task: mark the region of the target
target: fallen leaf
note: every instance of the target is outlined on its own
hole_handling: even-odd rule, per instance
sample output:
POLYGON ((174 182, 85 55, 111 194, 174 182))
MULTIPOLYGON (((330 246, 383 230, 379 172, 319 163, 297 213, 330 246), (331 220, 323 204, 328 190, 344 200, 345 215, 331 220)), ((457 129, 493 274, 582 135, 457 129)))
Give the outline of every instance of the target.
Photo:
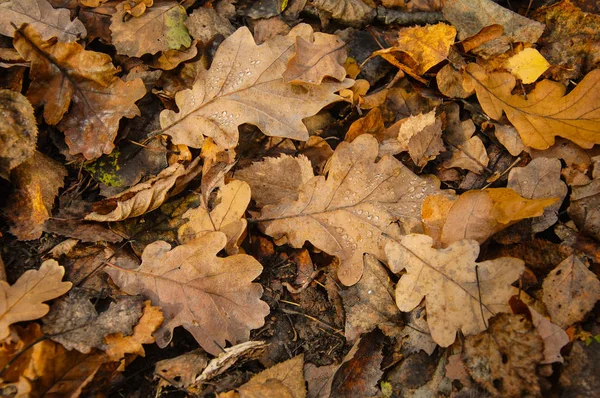
POLYGON ((185 23, 190 35, 195 39, 203 43, 209 43, 216 35, 220 34, 227 37, 234 33, 235 29, 234 28, 228 19, 220 15, 215 9, 211 8, 202 7, 196 9, 190 14, 185 23))
POLYGON ((498 140, 508 151, 512 156, 518 156, 526 149, 517 131, 513 126, 496 123, 489 123, 494 126, 494 135, 498 140))
POLYGON ((314 177, 312 166, 310 161, 303 155, 292 157, 283 153, 280 157, 276 158, 270 157, 260 162, 255 162, 250 166, 235 173, 235 178, 239 180, 244 181, 250 185, 252 196, 256 203, 259 207, 275 204, 281 201, 291 202, 298 199, 298 192, 300 187, 314 177))
POLYGON ((358 26, 369 22, 375 17, 376 11, 360 0, 315 0, 311 2, 315 7, 330 14, 335 19, 345 24, 352 26, 358 26))
POLYGON ((143 357, 146 355, 142 344, 151 344, 155 342, 152 333, 159 328, 163 321, 162 311, 157 307, 152 306, 150 301, 145 301, 143 311, 138 323, 133 328, 133 333, 130 335, 124 335, 120 332, 113 334, 106 335, 104 339, 105 353, 114 361, 118 361, 123 358, 127 354, 135 354, 143 357))
POLYGON ((219 201, 218 204, 209 210, 206 204, 202 202, 198 207, 189 210, 184 213, 182 217, 189 220, 178 229, 178 238, 181 243, 187 243, 207 233, 217 231, 223 232, 227 237, 227 241, 226 250, 228 254, 236 254, 239 250, 238 242, 246 229, 247 222, 243 217, 251 198, 251 190, 249 185, 243 181, 233 180, 220 189, 219 201))
POLYGON ((510 188, 489 188, 479 191, 468 191, 458 197, 450 207, 449 199, 440 194, 427 197, 422 206, 423 223, 434 230, 441 230, 440 243, 446 245, 464 239, 472 239, 482 243, 494 234, 523 219, 541 216, 546 208, 556 202, 557 198, 535 199, 528 199, 524 198, 510 188), (431 223, 436 225, 427 225, 431 223))
POLYGON ((411 137, 408 143, 408 151, 413 161, 418 167, 425 167, 429 161, 434 159, 437 155, 446 150, 441 137, 442 135, 442 122, 440 118, 436 118, 433 124, 428 125, 411 137))
POLYGON ((409 143, 412 138, 427 127, 433 125, 436 121, 435 110, 425 113, 420 113, 416 115, 405 118, 403 123, 399 127, 397 138, 400 151, 409 151, 409 143))
POLYGON ((544 25, 520 15, 490 0, 478 0, 474 1, 462 0, 447 0, 444 4, 442 11, 445 19, 451 23, 458 31, 459 39, 463 40, 478 33, 483 29, 491 25, 501 25, 504 29, 504 35, 488 42, 472 50, 476 53, 487 57, 506 52, 513 42, 521 42, 536 43, 544 31, 544 25))
POLYGON ((285 71, 287 63, 292 56, 296 37, 311 37, 313 28, 305 24, 299 24, 286 36, 278 36, 260 46, 256 45, 249 30, 245 27, 240 28, 220 45, 209 70, 199 75, 192 89, 177 92, 175 98, 180 113, 165 109, 160 115, 162 131, 171 137, 175 144, 183 144, 196 148, 201 148, 205 136, 210 137, 222 148, 231 148, 237 145, 239 135, 238 126, 244 123, 255 125, 268 135, 303 140, 308 139, 308 132, 301 119, 315 114, 327 105, 342 98, 332 93, 352 85, 353 81, 349 79, 340 82, 324 82, 319 85, 299 86, 285 83, 282 76, 285 71))
POLYGON ((325 398, 330 396, 332 379, 336 371, 339 366, 335 365, 335 364, 318 367, 311 363, 306 363, 304 367, 304 374, 307 384, 307 398, 325 398))
POLYGON ((10 180, 10 171, 34 155, 37 140, 38 130, 33 108, 25 96, 17 92, 3 89, 0 92, 0 113, 4 122, 0 127, 0 142, 2 142, 0 149, 0 177, 10 180))
POLYGON ((393 48, 396 51, 401 51, 406 53, 415 61, 417 66, 415 70, 420 76, 432 67, 440 63, 446 59, 449 53, 450 47, 454 42, 456 34, 456 29, 452 26, 442 23, 432 25, 403 28, 398 31, 399 36, 398 41, 393 48))
POLYGON ((194 40, 190 45, 189 48, 173 49, 168 50, 164 51, 159 54, 155 55, 153 61, 150 65, 154 68, 158 68, 164 70, 172 70, 179 66, 183 62, 187 61, 197 56, 198 51, 197 47, 198 41, 194 40))
POLYGON ((344 140, 350 142, 357 138, 360 134, 369 134, 375 137, 380 143, 385 138, 384 133, 386 130, 382 114, 380 108, 372 108, 367 115, 353 122, 347 132, 344 140))
POLYGON ((10 0, 0 4, 0 34, 11 37, 13 37, 15 30, 13 23, 17 28, 26 23, 30 25, 39 32, 43 40, 47 40, 53 37, 57 37, 61 42, 72 42, 86 37, 86 29, 83 23, 77 18, 71 21, 69 9, 54 9, 47 0, 10 0))
POLYGON ((546 59, 534 48, 527 48, 506 60, 506 67, 515 77, 519 79, 525 84, 529 84, 534 82, 547 70, 550 65, 546 59))
POLYGON ((55 199, 62 185, 67 172, 62 164, 36 151, 33 156, 14 169, 11 174, 13 184, 17 188, 8 198, 6 212, 6 217, 13 224, 9 230, 20 240, 31 240, 40 238, 44 228, 44 222, 50 218, 55 199))
POLYGON ((145 54, 154 54, 160 51, 177 50, 182 47, 189 48, 192 41, 185 26, 187 15, 184 7, 173 1, 168 1, 154 6, 138 17, 126 18, 125 1, 116 6, 116 10, 111 19, 112 42, 118 53, 134 57, 140 57, 145 54))
POLYGON ((43 303, 46 301, 56 298, 66 293, 72 286, 71 282, 61 282, 65 271, 55 260, 47 260, 40 266, 39 270, 31 270, 27 271, 11 286, 5 281, 0 281, 0 290, 2 290, 0 297, 0 341, 8 337, 10 333, 9 326, 13 323, 41 318, 49 311, 49 306, 43 303))
POLYGON ((459 145, 452 147, 451 152, 452 157, 443 162, 443 166, 446 168, 452 168, 456 167, 471 171, 477 174, 481 174, 486 170, 489 160, 486 149, 481 139, 477 136, 473 136, 459 145))
POLYGON ((253 32, 255 40, 257 44, 261 44, 270 39, 278 35, 287 35, 292 28, 285 22, 283 20, 281 16, 276 16, 269 18, 256 20, 253 27, 253 32))
POLYGON ((501 37, 504 33, 504 28, 502 25, 494 24, 483 28, 478 32, 473 35, 461 40, 457 45, 465 54, 476 48, 497 38, 501 37))
POLYGON ((73 288, 68 295, 57 300, 53 305, 50 311, 43 319, 43 332, 53 340, 61 344, 68 350, 75 349, 82 353, 90 353, 93 348, 106 349, 102 339, 107 335, 120 332, 128 335, 132 334, 133 327, 139 320, 142 315, 143 299, 139 297, 132 297, 124 296, 119 298, 108 307, 105 311, 98 313, 92 301, 97 294, 77 288, 73 288))
POLYGON ((600 178, 596 178, 586 185, 576 186, 572 187, 572 192, 570 196, 570 204, 567 210, 568 214, 581 231, 588 235, 593 237, 597 240, 600 240, 600 203, 597 198, 600 192, 600 178))
POLYGON ((196 379, 197 382, 203 382, 211 380, 217 376, 222 374, 234 365, 250 360, 258 358, 264 351, 267 345, 264 341, 249 341, 226 348, 215 358, 211 359, 206 367, 196 379))
POLYGON ((334 35, 317 32, 311 35, 306 39, 300 36, 296 37, 295 49, 296 51, 287 63, 287 67, 283 75, 284 82, 293 83, 298 84, 298 83, 321 84, 322 80, 327 77, 333 78, 339 81, 343 81, 346 76, 346 71, 343 65, 347 57, 344 42, 334 35))
POLYGON ((442 347, 447 347, 454 342, 458 329, 466 335, 478 333, 487 328, 487 320, 499 312, 509 311, 508 301, 514 289, 511 285, 523 273, 524 265, 523 260, 507 257, 476 263, 480 248, 476 241, 462 240, 451 244, 445 249, 432 249, 433 239, 425 235, 411 234, 403 237, 399 242, 391 241, 386 245, 386 253, 390 269, 396 273, 406 269, 407 273, 401 277, 396 287, 396 302, 400 310, 407 312, 412 310, 425 298, 427 313, 427 320, 433 340, 442 347))
POLYGON ((557 201, 544 209, 544 213, 541 217, 532 219, 532 231, 535 233, 543 231, 555 224, 558 219, 558 212, 567 193, 567 185, 560 179, 561 165, 559 159, 538 158, 533 160, 525 167, 514 167, 509 173, 507 187, 512 189, 524 198, 531 199, 537 199, 554 197, 559 199, 557 201))
POLYGON ((48 124, 55 125, 64 133, 71 154, 81 153, 89 160, 111 152, 114 148, 113 141, 117 134, 119 120, 123 117, 131 118, 140 114, 135 102, 146 94, 146 89, 140 78, 126 83, 114 75, 119 71, 112 65, 110 55, 86 50, 78 43, 62 43, 55 40, 43 41, 38 33, 30 26, 17 31, 14 46, 24 58, 32 63, 30 74, 32 81, 28 91, 28 97, 34 106, 44 105, 44 119, 48 124))
POLYGON ((401 353, 406 356, 412 354, 417 353, 421 350, 431 356, 438 345, 432 340, 430 329, 427 323, 427 315, 425 305, 426 304, 422 303, 405 316, 404 327, 400 336, 401 338, 401 353))
POLYGON ((466 337, 462 355, 465 366, 475 381, 495 396, 519 397, 529 394, 540 397, 540 389, 536 372, 536 366, 543 360, 543 342, 528 319, 522 315, 501 314, 491 319, 489 329, 477 335, 466 337))
POLYGON ((504 112, 519 133, 525 145, 537 149, 545 149, 554 144, 556 135, 569 139, 584 148, 590 148, 596 143, 600 143, 600 135, 596 132, 600 131, 600 90, 595 88, 600 80, 600 70, 591 71, 567 96, 565 86, 560 83, 547 80, 537 83, 536 87, 524 98, 521 94, 513 95, 511 91, 516 83, 514 76, 508 73, 486 73, 483 68, 475 64, 468 64, 463 86, 468 90, 472 89, 476 91, 478 100, 487 115, 498 121, 504 112))
POLYGON ((379 261, 371 255, 365 254, 363 277, 354 285, 340 291, 346 315, 345 330, 345 336, 347 341, 352 343, 362 335, 378 327, 388 336, 392 337, 399 336, 402 332, 401 317, 394 300, 394 292, 392 284, 385 269, 379 261))
POLYGON ((106 271, 120 288, 128 294, 142 294, 151 299, 154 305, 160 306, 166 320, 155 334, 159 347, 165 347, 171 340, 174 327, 182 325, 189 331, 204 349, 213 354, 218 353, 227 341, 234 344, 248 339, 250 330, 263 325, 265 316, 269 313, 269 306, 260 300, 263 288, 258 284, 250 282, 262 272, 262 266, 250 256, 240 254, 224 258, 216 257, 216 253, 225 247, 227 239, 222 232, 212 232, 184 245, 173 248, 165 241, 157 241, 147 246, 142 255, 142 264, 138 269, 130 270, 107 266, 106 271))
POLYGON ((600 360, 600 344, 592 344, 588 346, 583 342, 577 340, 574 344, 566 363, 561 372, 559 384, 564 393, 565 397, 583 397, 594 396, 600 387, 600 379, 598 376, 597 365, 600 360))
POLYGON ((158 379, 157 391, 161 394, 163 389, 173 385, 177 387, 185 389, 193 384, 202 371, 206 366, 208 362, 208 355, 203 349, 196 349, 173 358, 158 361, 155 366, 155 380, 158 379))
POLYGON ((175 163, 162 171, 156 176, 144 182, 140 183, 117 195, 98 202, 93 205, 93 211, 85 216, 85 220, 100 221, 118 221, 133 217, 136 217, 151 211, 159 207, 170 196, 180 191, 181 185, 185 185, 189 179, 193 178, 201 171, 198 164, 200 158, 196 158, 196 160, 186 166, 180 163, 175 163))
POLYGON ((338 277, 343 284, 349 286, 354 284, 361 278, 363 267, 363 253, 369 253, 381 260, 385 259, 383 248, 388 239, 384 233, 390 236, 398 236, 401 231, 394 221, 400 221, 401 227, 409 230, 419 222, 415 217, 425 196, 439 191, 435 184, 418 177, 391 156, 385 156, 375 163, 378 151, 378 141, 370 135, 361 135, 351 143, 341 142, 328 163, 327 176, 315 176, 300 187, 297 201, 288 199, 277 204, 264 206, 258 219, 264 232, 278 240, 279 245, 287 241, 291 246, 299 248, 308 240, 317 248, 340 258, 341 264, 338 270, 338 277))
POLYGON ((255 375, 246 383, 238 388, 241 398, 251 398, 255 397, 274 398, 284 397, 297 398, 306 398, 306 392, 305 382, 303 373, 304 355, 302 354, 293 358, 275 365, 255 375))
POLYGON ((600 300, 600 282, 595 274, 589 270, 583 262, 575 255, 571 255, 550 272, 543 282, 543 300, 547 308, 553 322, 562 327, 566 328, 574 323, 582 320, 588 312, 592 310, 597 301, 600 300))
POLYGON ((463 78, 461 73, 448 64, 442 67, 436 75, 436 81, 439 91, 444 95, 450 98, 467 98, 474 93, 465 90, 462 85, 463 78))
POLYGON ((531 314, 532 322, 535 327, 537 332, 544 342, 544 357, 540 364, 550 364, 556 362, 563 363, 564 360, 561 354, 561 349, 570 342, 568 335, 562 328, 551 322, 536 311, 532 307, 528 307, 531 314))

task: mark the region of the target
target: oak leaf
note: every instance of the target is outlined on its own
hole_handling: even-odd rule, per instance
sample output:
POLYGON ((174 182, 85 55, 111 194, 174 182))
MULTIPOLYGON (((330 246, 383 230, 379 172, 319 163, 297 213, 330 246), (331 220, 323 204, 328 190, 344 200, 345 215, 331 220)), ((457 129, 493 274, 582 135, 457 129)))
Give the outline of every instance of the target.
POLYGON ((39 270, 31 270, 27 271, 11 286, 5 281, 0 281, 0 341, 6 338, 10 335, 9 327, 12 323, 41 318, 49 311, 49 306, 43 302, 59 297, 67 292, 71 287, 71 282, 61 282, 65 271, 55 260, 47 260, 41 265, 39 270))
POLYGON ((38 33, 30 26, 26 26, 15 33, 14 46, 24 58, 32 63, 30 75, 32 82, 28 91, 28 97, 34 106, 44 105, 44 118, 48 124, 55 125, 64 133, 71 154, 81 153, 89 160, 111 152, 114 147, 113 141, 116 137, 120 118, 125 117, 131 118, 140 114, 135 102, 146 94, 146 89, 141 79, 125 82, 114 75, 119 71, 112 65, 110 55, 86 50, 78 43, 62 43, 55 40, 43 41, 38 33), (70 108, 70 112, 63 118, 70 108))
POLYGON ((600 141, 600 92, 598 88, 600 81, 600 70, 593 70, 569 93, 565 95, 566 88, 563 84, 547 80, 540 81, 526 97, 511 94, 516 82, 515 77, 508 73, 495 73, 487 74, 483 68, 475 64, 468 64, 466 70, 463 85, 467 90, 475 89, 478 100, 486 114, 493 119, 499 120, 504 112, 519 133, 525 145, 537 149, 545 149, 553 145, 557 135, 568 139, 585 148, 590 148, 600 141))
POLYGON ((339 82, 323 82, 318 85, 292 85, 284 82, 283 77, 287 63, 294 54, 295 37, 311 37, 313 28, 305 24, 299 24, 286 36, 278 36, 257 47, 249 30, 245 27, 240 28, 219 45, 210 69, 199 75, 192 88, 178 92, 175 99, 180 111, 163 110, 160 116, 163 132, 172 137, 173 142, 197 148, 201 147, 205 136, 211 137, 222 148, 231 148, 237 145, 239 135, 238 127, 245 122, 257 126, 267 135, 303 140, 308 139, 308 132, 301 119, 313 115, 330 103, 341 100, 334 92, 352 85, 353 81, 349 79, 339 82))
POLYGON ((193 178, 201 171, 198 165, 200 157, 187 166, 180 163, 175 163, 160 172, 157 176, 136 185, 126 190, 119 194, 95 203, 93 206, 93 211, 85 216, 85 220, 98 221, 119 221, 132 217, 136 217, 151 211, 159 207, 168 197, 177 193, 193 178))
POLYGON ((149 8, 139 17, 126 18, 125 2, 118 4, 116 10, 111 19, 112 42, 118 53, 134 57, 140 57, 145 54, 154 54, 160 51, 177 50, 183 47, 190 47, 192 41, 185 26, 187 15, 184 7, 174 1, 168 1, 149 8))
POLYGON ((46 0, 10 0, 0 4, 0 34, 11 37, 13 37, 15 29, 12 25, 19 27, 25 23, 29 24, 38 31, 44 40, 56 37, 63 42, 72 42, 86 37, 86 29, 83 23, 77 18, 71 21, 70 15, 70 11, 66 9, 54 9, 50 3, 46 0))
POLYGON ((435 184, 416 176, 396 159, 386 155, 377 162, 378 148, 377 140, 369 135, 361 135, 351 143, 343 142, 337 147, 329 162, 326 176, 315 176, 300 187, 297 200, 288 199, 277 204, 265 206, 257 220, 261 222, 261 227, 265 233, 277 239, 280 244, 287 240, 293 247, 302 247, 306 241, 329 254, 339 257, 342 262, 337 275, 344 285, 353 285, 361 278, 363 267, 363 253, 369 253, 381 260, 385 259, 383 247, 388 239, 386 235, 399 236, 401 229, 395 222, 399 221, 405 233, 418 223, 418 211, 425 196, 439 191, 435 184))
POLYGON ((155 334, 159 347, 165 347, 171 341, 173 329, 177 326, 184 326, 205 350, 213 354, 219 353, 228 341, 234 344, 248 339, 250 330, 264 325, 264 318, 269 312, 269 306, 260 300, 262 288, 258 283, 251 283, 262 271, 261 265, 250 256, 240 254, 223 258, 215 256, 225 246, 228 238, 221 232, 211 232, 189 243, 173 248, 165 241, 157 241, 147 246, 142 255, 142 264, 136 269, 129 270, 110 266, 105 270, 120 288, 128 294, 141 294, 151 299, 153 304, 161 307, 166 321, 155 334))
POLYGON ((209 232, 220 231, 224 233, 227 237, 227 241, 226 250, 228 254, 235 254, 239 251, 238 242, 246 229, 247 222, 243 217, 251 198, 251 192, 250 187, 246 182, 234 180, 220 188, 219 203, 210 210, 204 201, 197 207, 189 210, 184 213, 182 217, 189 220, 178 229, 178 238, 181 243, 187 243, 209 232))
POLYGON ((275 365, 255 375, 246 383, 238 388, 240 398, 251 398, 255 397, 274 398, 306 398, 306 392, 305 381, 303 373, 304 357, 302 354, 293 358, 275 365))
POLYGON ((161 394, 162 390, 173 385, 180 388, 186 388, 192 385, 196 380, 197 375, 199 375, 206 366, 208 362, 208 355, 203 349, 199 348, 173 358, 166 359, 156 362, 154 373, 155 373, 155 380, 158 380, 157 393, 161 394))
POLYGON ((600 300, 600 282, 595 274, 587 268, 585 264, 575 255, 571 255, 550 272, 543 283, 543 300, 554 323, 565 328, 583 319, 586 314, 593 309, 597 301, 600 300))
POLYGON ((445 249, 432 249, 433 239, 427 235, 410 234, 397 241, 390 241, 386 246, 386 253, 390 268, 395 274, 405 269, 407 273, 401 277, 396 287, 396 302, 401 311, 411 311, 425 298, 427 313, 427 320, 433 340, 442 347, 447 347, 454 342, 458 329, 466 335, 478 333, 487 328, 487 320, 498 312, 506 312, 510 310, 508 300, 515 290, 511 285, 520 276, 524 269, 523 261, 515 258, 505 257, 479 263, 475 262, 479 253, 479 245, 474 240, 462 240, 453 243, 445 249))

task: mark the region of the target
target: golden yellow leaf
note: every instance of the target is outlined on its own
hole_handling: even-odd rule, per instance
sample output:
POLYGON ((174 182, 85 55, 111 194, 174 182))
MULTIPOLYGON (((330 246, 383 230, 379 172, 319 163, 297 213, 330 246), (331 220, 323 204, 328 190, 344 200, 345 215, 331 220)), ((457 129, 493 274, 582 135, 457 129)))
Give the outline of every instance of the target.
POLYGON ((434 25, 429 25, 422 27, 413 27, 400 29, 398 42, 393 48, 397 51, 402 51, 406 53, 417 63, 416 72, 421 75, 434 66, 445 60, 448 55, 450 47, 454 42, 456 34, 456 30, 453 26, 442 23, 434 25))
POLYGON ((507 60, 505 66, 514 76, 520 79, 525 84, 533 83, 547 70, 550 65, 546 59, 539 53, 539 51, 533 48, 527 48, 507 60))
POLYGON ((0 341, 6 338, 10 335, 9 327, 12 323, 41 318, 49 311, 49 306, 43 303, 60 296, 67 292, 72 286, 71 282, 61 282, 65 271, 55 260, 47 260, 41 265, 39 270, 32 270, 26 271, 11 287, 6 281, 0 281, 0 341))
POLYGON ((466 90, 475 90, 479 101, 486 114, 495 120, 499 120, 504 112, 519 133, 525 145, 537 149, 545 149, 554 144, 555 136, 560 136, 568 139, 585 148, 590 148, 596 143, 600 143, 600 70, 591 71, 569 94, 565 95, 566 87, 561 83, 545 80, 538 83, 533 91, 525 96, 511 93, 516 83, 515 77, 508 73, 495 73, 487 74, 483 68, 475 64, 470 64, 466 67, 464 86, 466 90))

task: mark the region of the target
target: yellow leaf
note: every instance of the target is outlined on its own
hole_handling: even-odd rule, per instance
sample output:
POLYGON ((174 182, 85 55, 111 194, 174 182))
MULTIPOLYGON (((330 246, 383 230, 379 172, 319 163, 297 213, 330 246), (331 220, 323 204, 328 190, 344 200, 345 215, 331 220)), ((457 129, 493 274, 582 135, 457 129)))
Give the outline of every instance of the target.
POLYGON ((426 72, 427 70, 441 62, 447 57, 450 47, 454 42, 456 34, 456 29, 449 25, 442 23, 420 27, 403 28, 399 32, 399 39, 397 44, 394 48, 398 51, 402 51, 408 54, 417 63, 416 72, 420 75, 426 72))
POLYGON ((550 65, 546 59, 535 49, 531 48, 527 48, 513 56, 506 61, 506 68, 516 77, 520 79, 523 83, 527 84, 535 82, 548 68, 550 65))
POLYGON ((466 69, 464 87, 467 91, 474 89, 485 113, 495 120, 499 120, 504 112, 519 133, 525 145, 538 149, 545 149, 554 144, 557 135, 568 139, 585 148, 590 148, 596 143, 600 143, 600 68, 591 72, 569 93, 565 96, 566 88, 563 84, 544 79, 525 97, 520 94, 515 95, 511 94, 516 82, 515 77, 508 73, 492 73, 488 75, 483 68, 475 64, 469 64, 466 69))

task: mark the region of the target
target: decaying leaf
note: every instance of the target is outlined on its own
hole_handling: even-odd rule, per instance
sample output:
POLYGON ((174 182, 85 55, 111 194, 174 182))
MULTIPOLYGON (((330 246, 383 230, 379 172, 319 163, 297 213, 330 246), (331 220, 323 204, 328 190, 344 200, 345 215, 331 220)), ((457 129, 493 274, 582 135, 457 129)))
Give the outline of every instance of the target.
POLYGON ((466 336, 462 357, 465 365, 474 380, 495 396, 520 397, 529 394, 540 397, 540 390, 535 367, 543 360, 543 342, 530 321, 523 315, 500 314, 490 320, 489 330, 474 336, 466 336))
POLYGON ((59 297, 67 292, 73 285, 69 282, 62 282, 62 278, 64 274, 64 269, 55 260, 47 260, 41 265, 39 270, 31 270, 27 271, 11 286, 5 281, 0 281, 0 289, 2 293, 0 296, 0 340, 7 338, 10 333, 9 326, 14 323, 29 320, 37 319, 45 315, 49 310, 49 306, 43 302, 59 297))
POLYGON ((489 188, 479 191, 468 191, 461 195, 452 203, 452 199, 442 195, 433 195, 426 198, 423 204, 422 213, 423 222, 426 229, 437 231, 434 235, 436 242, 445 245, 464 239, 473 239, 481 243, 496 233, 522 219, 541 216, 546 208, 556 202, 558 198, 532 199, 526 199, 510 188, 489 188))
POLYGON ((554 144, 557 135, 568 139, 585 148, 590 148, 596 143, 600 143, 600 91, 597 87, 600 81, 600 70, 591 71, 569 94, 565 95, 566 88, 563 84, 547 80, 542 81, 525 97, 519 94, 514 95, 510 92, 515 86, 516 81, 514 76, 508 73, 495 73, 487 74, 483 68, 475 64, 469 64, 466 69, 465 80, 462 85, 468 90, 475 89, 478 100, 487 115, 498 121, 504 112, 519 133, 525 145, 537 149, 545 149, 554 144))
POLYGON ((211 232, 189 243, 173 248, 165 241, 157 241, 147 246, 142 255, 142 264, 138 269, 130 270, 109 266, 106 271, 120 288, 129 294, 142 294, 151 299, 154 305, 161 306, 166 321, 155 334, 158 346, 164 347, 171 341, 173 329, 177 326, 184 326, 195 338, 204 349, 213 354, 219 353, 227 341, 234 344, 248 339, 250 330, 264 325, 264 318, 269 312, 269 306, 260 300, 263 288, 258 284, 250 282, 262 272, 262 266, 250 256, 240 254, 224 258, 216 257, 216 253, 225 247, 228 238, 221 232, 211 232))
POLYGON ((361 0, 316 0, 311 3, 316 7, 328 13, 335 19, 348 25, 355 26, 370 22, 376 14, 375 10, 370 7, 361 0))
POLYGON ((155 370, 155 375, 161 375, 154 378, 159 380, 157 390, 159 393, 164 388, 173 384, 180 388, 187 388, 193 384, 198 376, 206 366, 208 362, 208 355, 203 349, 196 349, 173 358, 162 360, 156 363, 155 370))
POLYGON ((375 163, 378 152, 378 141, 370 135, 360 135, 352 143, 342 142, 331 157, 326 176, 315 176, 300 187, 297 201, 288 199, 277 204, 264 206, 258 219, 264 232, 283 243, 287 240, 293 247, 302 247, 307 240, 318 248, 341 259, 338 276, 344 285, 353 285, 361 278, 363 266, 363 253, 370 253, 382 260, 386 258, 383 249, 388 235, 399 236, 401 229, 394 222, 399 220, 404 231, 409 231, 417 222, 418 211, 425 196, 440 191, 434 184, 415 175, 392 156, 385 156, 375 163))
POLYGON ((246 361, 258 358, 263 353, 267 345, 264 341, 248 341, 224 349, 217 357, 210 360, 210 361, 201 374, 197 376, 196 381, 200 382, 209 381, 228 370, 228 369, 237 364, 246 361))
POLYGON ((308 139, 308 132, 301 119, 315 114, 326 105, 342 99, 333 92, 352 85, 353 81, 349 79, 340 82, 323 82, 318 85, 299 86, 285 83, 282 76, 286 69, 287 63, 294 54, 294 45, 297 37, 307 38, 313 34, 311 26, 300 23, 286 36, 278 36, 257 47, 249 30, 243 26, 225 40, 219 47, 209 70, 199 75, 192 89, 180 91, 175 97, 180 113, 165 109, 161 114, 161 125, 165 134, 171 135, 173 143, 186 145, 197 148, 201 147, 205 136, 211 137, 220 147, 229 148, 236 146, 238 141, 238 126, 244 123, 252 124, 260 128, 265 134, 302 140, 308 139))
POLYGON ((544 342, 544 357, 540 364, 548 364, 556 362, 563 362, 564 360, 561 354, 561 349, 569 343, 569 337, 563 329, 546 318, 530 307, 529 308, 532 322, 537 332, 544 342))
POLYGON ((423 351, 429 355, 433 353, 437 346, 437 344, 432 340, 430 329, 427 323, 427 315, 425 305, 425 303, 421 303, 409 313, 406 316, 404 327, 400 336, 402 337, 402 347, 401 351, 405 356, 423 351))
POLYGON ((56 161, 36 151, 33 156, 14 169, 11 174, 12 180, 17 189, 8 197, 7 217, 12 225, 9 231, 21 240, 28 240, 37 239, 41 236, 44 229, 44 222, 50 218, 55 199, 67 173, 63 165, 56 161))
POLYGON ((54 9, 47 0, 9 0, 0 4, 0 34, 11 37, 13 37, 15 30, 13 23, 17 28, 25 23, 29 24, 38 31, 44 40, 56 37, 63 42, 73 42, 86 36, 86 29, 83 23, 77 18, 71 21, 69 9, 54 9))
POLYGON ((275 365, 259 373, 253 377, 245 384, 238 388, 240 398, 250 398, 257 397, 274 398, 278 397, 285 398, 306 398, 306 390, 303 372, 304 359, 302 354, 293 358, 275 365))
POLYGON ((187 243, 209 232, 220 231, 224 233, 227 237, 227 241, 226 250, 228 254, 235 254, 239 251, 238 241, 246 229, 247 222, 243 217, 251 198, 250 186, 243 181, 233 180, 220 189, 220 195, 218 204, 209 210, 203 201, 198 207, 189 210, 181 216, 189 220, 178 229, 178 238, 181 243, 187 243))
POLYGON ((17 92, 3 89, 0 92, 0 112, 3 122, 0 126, 0 177, 10 180, 10 171, 34 155, 37 139, 38 131, 33 108, 25 96, 17 92))
POLYGON ((52 39, 44 42, 32 26, 26 26, 15 34, 14 46, 24 58, 32 63, 30 75, 32 82, 28 91, 28 97, 34 106, 44 105, 44 119, 48 124, 55 125, 64 132, 71 154, 81 153, 89 160, 111 152, 114 147, 113 142, 117 134, 119 120, 123 117, 131 118, 140 114, 135 102, 146 94, 146 89, 141 79, 125 82, 114 75, 119 71, 113 66, 109 55, 85 50, 79 43, 62 43, 52 39))
POLYGON ((600 202, 598 198, 600 194, 600 178, 596 178, 588 184, 579 186, 574 186, 570 198, 570 205, 567 211, 569 215, 581 231, 593 237, 597 240, 600 240, 600 202))
POLYGON ((230 21, 212 8, 201 7, 193 11, 189 16, 185 22, 185 24, 191 36, 196 39, 204 43, 209 43, 218 33, 226 37, 232 34, 235 30, 230 21))
POLYGON ((149 8, 140 16, 126 19, 125 2, 118 4, 116 10, 111 19, 112 43, 116 48, 118 53, 134 57, 140 57, 145 54, 154 54, 160 51, 177 50, 183 47, 189 47, 192 41, 185 26, 187 15, 184 7, 173 1, 168 1, 149 8))
POLYGON ((487 320, 497 313, 509 311, 508 301, 513 292, 512 283, 523 273, 524 265, 523 260, 507 257, 476 263, 480 248, 476 241, 468 240, 456 241, 445 249, 432 249, 433 240, 427 235, 411 234, 403 237, 399 242, 391 241, 386 245, 386 253, 391 270, 396 273, 406 269, 407 273, 401 277, 396 287, 396 302, 401 311, 409 312, 425 298, 427 313, 427 320, 433 340, 442 347, 447 347, 454 342, 457 330, 461 330, 465 335, 475 334, 487 328, 487 320))
POLYGON ((595 274, 589 270, 583 262, 576 255, 571 255, 557 266, 545 279, 543 283, 543 300, 547 308, 553 322, 562 327, 566 328, 574 323, 583 319, 588 312, 592 310, 597 301, 600 300, 600 282, 595 274))
POLYGON ((175 163, 162 171, 157 176, 146 181, 138 184, 115 196, 103 200, 94 204, 93 209, 94 211, 85 216, 85 220, 100 221, 117 221, 139 216, 158 208, 169 196, 178 192, 193 178, 201 171, 198 165, 200 157, 193 161, 193 162, 186 166, 180 163, 175 163))
POLYGON ((506 67, 513 75, 521 80, 525 84, 529 84, 534 82, 547 70, 550 65, 546 59, 535 49, 531 48, 527 48, 508 59, 506 63, 506 67))
POLYGON ((507 186, 525 198, 530 199, 535 199, 555 197, 557 201, 544 209, 544 213, 541 217, 532 219, 532 229, 535 233, 543 231, 554 224, 558 219, 558 212, 567 193, 567 185, 560 179, 561 165, 560 160, 556 159, 542 158, 538 158, 531 161, 526 167, 520 168, 517 167, 512 169, 509 174, 507 186))

